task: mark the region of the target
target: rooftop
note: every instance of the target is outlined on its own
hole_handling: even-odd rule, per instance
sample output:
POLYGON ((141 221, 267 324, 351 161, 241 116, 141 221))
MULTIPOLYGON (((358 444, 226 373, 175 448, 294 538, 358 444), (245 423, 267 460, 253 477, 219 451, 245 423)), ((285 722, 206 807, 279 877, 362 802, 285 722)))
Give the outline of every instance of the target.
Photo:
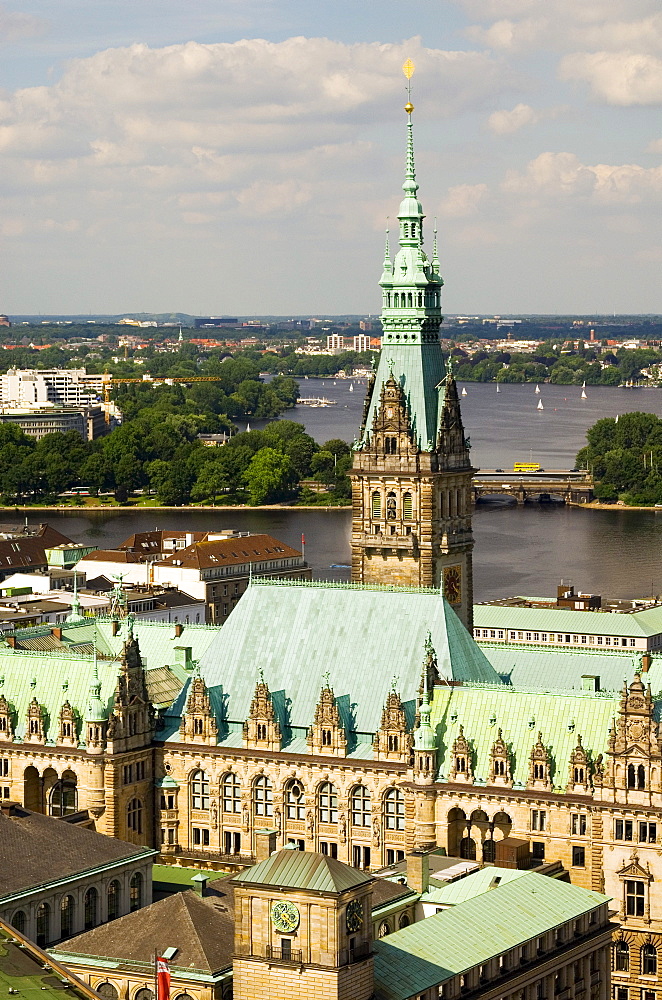
POLYGON ((284 849, 279 851, 233 878, 233 882, 240 886, 246 885, 275 886, 284 889, 300 889, 318 892, 341 893, 348 889, 373 882, 373 877, 325 855, 288 849, 284 849))
POLYGON ((6 802, 0 815, 0 901, 22 894, 35 887, 78 877, 85 873, 114 862, 133 859, 141 861, 158 853, 151 849, 126 843, 91 830, 31 811, 17 805, 9 806, 6 802), (6 814, 11 808, 11 815, 6 814))

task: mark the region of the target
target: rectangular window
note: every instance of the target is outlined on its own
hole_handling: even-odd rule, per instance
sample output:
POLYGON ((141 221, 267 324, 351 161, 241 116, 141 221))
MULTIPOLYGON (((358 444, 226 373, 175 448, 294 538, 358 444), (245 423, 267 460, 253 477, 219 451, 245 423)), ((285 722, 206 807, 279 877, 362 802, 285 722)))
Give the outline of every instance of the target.
POLYGON ((510 635, 511 640, 517 639, 516 638, 516 633, 512 631, 511 630, 510 635))
POLYGON ((354 868, 366 870, 370 868, 371 858, 371 852, 370 847, 359 845, 354 845, 352 854, 353 864, 354 868))
POLYGON ((534 641, 539 641, 539 633, 535 632, 533 635, 534 641))
POLYGON ((209 846, 210 842, 210 829, 193 827, 193 840, 194 846, 209 846))
POLYGON ((537 860, 544 860, 545 856, 545 846, 544 842, 531 842, 531 853, 533 858, 537 860))
POLYGON ((547 641, 547 633, 541 633, 541 641, 544 643, 548 642, 547 641))
POLYGON ((571 834, 574 836, 582 836, 586 835, 587 827, 587 816, 584 814, 571 814, 571 834))
POLYGON ((628 916, 643 917, 645 909, 645 886, 643 882, 632 880, 626 880, 625 885, 626 913, 628 916))
POLYGON ((535 831, 544 831, 546 828, 546 812, 543 810, 531 810, 531 829, 535 831))
POLYGON ((144 780, 146 772, 145 769, 145 760, 140 761, 136 762, 136 781, 144 780))
POLYGON ((584 846, 572 845, 572 866, 583 868, 585 867, 585 850, 584 846))
POLYGON ((527 641, 531 641, 532 635, 532 633, 530 632, 526 632, 526 639, 527 641))
POLYGON ((320 841, 320 853, 324 855, 332 858, 337 859, 338 853, 338 847, 337 843, 333 842, 328 842, 320 841))
POLYGON ((591 644, 595 644, 595 637, 593 636, 589 636, 588 639, 588 643, 591 644))
POLYGON ((0 777, 5 777, 9 776, 9 758, 0 758, 0 777))
POLYGON ((404 860, 405 855, 403 850, 387 849, 386 854, 386 861, 387 865, 392 865, 404 860))
POLYGON ((517 638, 521 641, 524 637, 524 633, 522 632, 518 632, 517 634, 517 638))
POLYGON ((133 783, 133 764, 124 765, 123 772, 123 781, 124 785, 133 783))
POLYGON ((607 636, 606 638, 605 636, 605 645, 610 646, 611 644, 611 637, 607 636))
POLYGON ((616 819, 614 823, 614 835, 615 839, 625 841, 633 841, 633 820, 628 820, 616 819))
POLYGON ((496 633, 494 629, 493 629, 491 630, 490 631, 490 637, 492 638, 496 638, 496 633))
POLYGON ((603 643, 603 638, 602 636, 598 636, 597 639, 597 643, 598 645, 602 645, 603 643))
POLYGON ((656 823, 652 822, 639 822, 639 835, 638 839, 640 843, 656 843, 656 823))
POLYGON ((498 637, 499 639, 503 639, 504 637, 504 631, 502 630, 498 630, 498 637))
POLYGON ((579 636, 577 635, 573 635, 572 639, 573 643, 578 643, 579 641, 579 636))
POLYGON ((587 639, 586 635, 582 635, 581 638, 581 642, 582 644, 586 644, 587 643, 587 639))
POLYGON ((634 638, 630 638, 629 643, 631 647, 634 647, 635 645, 635 640, 634 638))

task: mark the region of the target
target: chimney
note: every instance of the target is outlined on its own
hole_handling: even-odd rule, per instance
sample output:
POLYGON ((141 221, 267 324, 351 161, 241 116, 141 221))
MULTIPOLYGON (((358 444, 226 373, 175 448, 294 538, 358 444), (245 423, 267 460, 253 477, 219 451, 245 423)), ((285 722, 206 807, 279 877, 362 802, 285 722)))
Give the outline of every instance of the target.
POLYGON ((201 872, 191 878, 191 882, 193 883, 195 891, 199 896, 204 897, 208 880, 208 874, 201 872))
POLYGON ((19 805, 16 801, 3 800, 0 803, 0 811, 3 816, 12 817, 17 815, 16 811, 19 805))
POLYGON ((53 637, 60 641, 62 640, 62 628, 58 627, 51 629, 53 637))
POLYGON ((406 871, 407 883, 411 889, 420 894, 427 892, 429 885, 429 852, 415 851, 406 856, 406 871))
POLYGON ((647 650, 642 654, 641 659, 641 663, 642 673, 647 673, 652 665, 652 659, 650 651, 647 650))
POLYGON ((277 829, 255 829, 255 857, 256 863, 268 859, 276 850, 277 829))
POLYGON ((182 623, 176 623, 175 626, 175 637, 179 637, 183 634, 184 627, 182 623))
POLYGON ((112 636, 115 637, 119 633, 120 627, 120 622, 116 619, 112 621, 112 636))

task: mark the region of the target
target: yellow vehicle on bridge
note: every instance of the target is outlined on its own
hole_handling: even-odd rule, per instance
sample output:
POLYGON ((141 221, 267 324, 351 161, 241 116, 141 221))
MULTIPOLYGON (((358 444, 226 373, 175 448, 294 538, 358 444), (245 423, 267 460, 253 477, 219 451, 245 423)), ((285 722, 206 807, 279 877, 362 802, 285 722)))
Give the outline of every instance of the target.
POLYGON ((535 472, 542 471, 539 463, 527 462, 515 462, 513 466, 513 472, 535 472))

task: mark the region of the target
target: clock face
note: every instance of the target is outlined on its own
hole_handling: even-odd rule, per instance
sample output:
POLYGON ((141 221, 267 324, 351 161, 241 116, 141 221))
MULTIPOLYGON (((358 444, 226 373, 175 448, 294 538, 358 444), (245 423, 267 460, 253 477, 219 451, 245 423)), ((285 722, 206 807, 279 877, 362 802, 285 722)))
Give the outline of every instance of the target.
POLYGON ((444 569, 443 574, 443 590, 444 596, 451 605, 458 604, 461 602, 461 566, 452 566, 444 569))
POLYGON ((360 900, 353 900, 348 903, 346 910, 346 925, 349 932, 356 932, 360 930, 363 924, 363 906, 360 900))
POLYGON ((295 904, 290 901, 278 901, 273 904, 271 908, 271 919, 273 924, 276 929, 285 933, 291 933, 298 927, 300 919, 300 914, 298 909, 295 904))

